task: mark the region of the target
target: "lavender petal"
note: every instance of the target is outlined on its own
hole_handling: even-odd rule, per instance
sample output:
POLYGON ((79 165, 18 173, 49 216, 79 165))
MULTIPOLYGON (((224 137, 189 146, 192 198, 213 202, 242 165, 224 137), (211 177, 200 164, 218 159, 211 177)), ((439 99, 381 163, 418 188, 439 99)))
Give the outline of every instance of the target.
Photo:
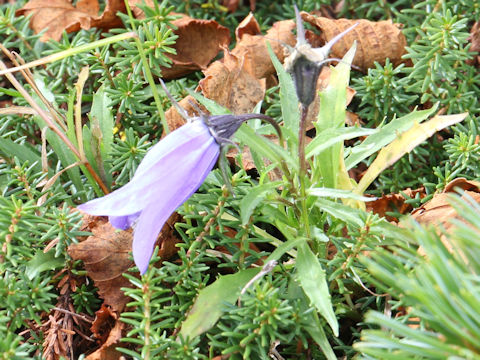
POLYGON ((123 216, 138 213, 153 201, 161 201, 163 192, 170 192, 171 188, 179 185, 183 181, 182 176, 190 176, 185 173, 185 169, 195 168, 198 158, 192 155, 192 151, 196 151, 201 155, 205 148, 215 147, 219 153, 219 147, 210 133, 208 128, 201 120, 186 124, 170 134, 152 148, 139 166, 132 180, 121 188, 101 198, 95 199, 79 206, 80 210, 93 215, 123 216))
POLYGON ((182 158, 186 159, 189 158, 194 161, 179 161, 177 164, 177 171, 168 175, 164 174, 165 183, 169 182, 167 186, 159 188, 157 195, 142 212, 135 227, 133 245, 133 256, 136 264, 142 274, 147 270, 149 261, 152 255, 155 243, 158 235, 164 224, 171 214, 191 196, 200 186, 213 167, 219 155, 219 146, 214 142, 207 145, 199 149, 192 147, 190 151, 182 154, 182 158))
POLYGON ((115 228, 125 230, 131 227, 135 222, 138 218, 141 213, 142 212, 139 212, 134 214, 123 216, 109 216, 109 221, 115 228))

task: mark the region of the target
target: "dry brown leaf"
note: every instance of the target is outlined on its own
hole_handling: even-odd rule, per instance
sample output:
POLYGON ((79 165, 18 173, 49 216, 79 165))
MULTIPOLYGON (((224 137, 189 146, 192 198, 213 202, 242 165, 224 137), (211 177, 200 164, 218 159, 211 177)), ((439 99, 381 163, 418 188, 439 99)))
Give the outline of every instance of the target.
MULTIPOLYGON (((282 44, 295 45, 295 38, 291 31, 295 28, 295 23, 290 20, 277 22, 268 32, 266 36, 243 34, 241 40, 231 52, 225 51, 225 58, 214 62, 204 71, 205 77, 200 83, 199 88, 206 97, 229 109, 234 113, 250 112, 255 105, 262 99, 265 86, 265 78, 275 73, 269 56, 265 42, 269 40, 273 50, 278 58, 283 62, 284 53, 282 44)), ((172 106, 165 114, 171 131, 184 124, 184 120, 178 113, 172 106)), ((192 100, 191 96, 180 101, 180 105, 186 109, 188 114, 195 114, 194 108, 188 102, 192 100)))
MULTIPOLYGON (((172 106, 166 111, 165 115, 170 131, 174 130, 185 124, 185 120, 178 112, 174 106, 172 106)), ((192 103, 198 106, 198 102, 190 95, 179 101, 179 105, 184 109, 189 116, 194 116, 198 115, 196 110, 192 103)))
MULTIPOLYGON (((228 12, 232 13, 236 11, 239 5, 240 0, 223 0, 222 3, 223 6, 227 8, 228 12)), ((253 12, 255 10, 256 4, 256 0, 250 0, 250 10, 253 12)))
POLYGON ((238 25, 235 31, 236 42, 238 43, 242 38, 244 34, 255 35, 257 35, 261 33, 260 26, 257 21, 253 15, 254 14, 250 12, 248 16, 238 25))
POLYGON ((162 77, 168 79, 178 77, 200 69, 204 70, 223 48, 227 48, 230 43, 230 34, 229 29, 219 24, 213 20, 202 20, 196 19, 183 15, 183 17, 172 22, 177 28, 174 32, 178 37, 174 46, 176 53, 166 55, 174 62, 170 68, 162 67, 162 77))
POLYGON ((129 258, 129 252, 131 249, 132 235, 131 231, 118 231, 108 222, 106 218, 97 218, 97 221, 90 230, 93 234, 84 241, 77 244, 71 244, 68 249, 69 255, 75 260, 79 259, 83 261, 89 277, 94 281, 95 285, 99 290, 99 294, 104 300, 104 304, 108 305, 115 311, 122 311, 128 299, 119 288, 129 286, 129 281, 121 275, 134 264, 129 258))
POLYGON ((475 52, 476 54, 475 59, 473 60, 467 60, 467 63, 472 64, 479 64, 480 62, 480 54, 479 56, 480 50, 480 21, 477 21, 472 27, 469 38, 467 40, 471 42, 471 46, 469 49, 470 52, 475 52))
POLYGON ((333 46, 330 56, 336 58, 342 58, 352 45, 354 40, 357 40, 357 50, 353 63, 364 71, 374 66, 375 60, 383 65, 388 57, 395 66, 402 62, 401 56, 405 53, 406 41, 405 37, 402 33, 399 24, 395 24, 390 21, 384 21, 374 22, 362 19, 358 20, 342 19, 333 20, 323 17, 318 17, 302 11, 301 15, 303 20, 316 27, 321 33, 320 37, 323 45, 335 36, 348 28, 354 24, 359 22, 358 26, 348 33, 333 46))
MULTIPOLYGON (((234 113, 238 114, 251 112, 255 105, 263 99, 265 90, 265 79, 258 80, 252 73, 253 71, 250 59, 240 59, 226 50, 224 58, 211 64, 205 72, 205 78, 199 82, 199 88, 202 92, 204 96, 229 109, 234 113)), ((173 130, 184 124, 184 120, 173 107, 167 111, 166 116, 170 130, 173 130)), ((192 114, 196 113, 194 107, 189 103, 192 98, 190 96, 180 101, 180 105, 186 109, 187 113, 192 114)))
MULTIPOLYGON (((448 201, 448 193, 453 192, 456 187, 463 189, 465 191, 462 197, 463 199, 467 195, 469 196, 477 202, 480 203, 480 182, 466 180, 465 178, 458 178, 447 184, 443 193, 434 195, 432 199, 419 208, 412 212, 412 217, 420 223, 437 227, 441 227, 451 233, 455 226, 450 221, 455 218, 461 220, 458 214, 448 201)), ((450 251, 454 251, 454 250, 447 237, 443 235, 441 237, 443 243, 450 251)))
POLYGON ((103 304, 100 310, 96 311, 96 317, 92 325, 91 330, 95 338, 98 339, 101 345, 99 349, 87 356, 85 360, 117 360, 121 359, 122 354, 115 348, 119 346, 125 324, 118 319, 118 315, 109 308, 103 304))
MULTIPOLYGON (((110 306, 113 311, 121 312, 128 300, 128 299, 120 289, 130 285, 129 281, 121 275, 133 265, 129 253, 131 251, 132 235, 131 230, 125 231, 118 231, 109 223, 105 217, 93 217, 88 215, 84 217, 84 223, 88 225, 86 231, 90 231, 94 234, 81 243, 69 245, 68 254, 75 260, 79 259, 83 261, 89 277, 94 281, 95 285, 99 290, 99 294, 104 300, 104 304, 110 306)), ((162 259, 166 259, 173 255, 177 250, 175 244, 179 241, 173 234, 173 224, 180 218, 175 212, 164 226, 157 241, 160 245, 159 255, 162 259)))
POLYGON ((260 34, 254 35, 245 33, 232 51, 232 54, 240 58, 250 58, 254 69, 254 76, 259 79, 266 78, 271 74, 275 74, 275 70, 267 49, 266 43, 269 42, 275 54, 281 63, 285 57, 285 45, 294 46, 296 42, 295 36, 292 32, 296 25, 292 20, 285 20, 274 23, 272 27, 267 32, 265 36, 260 34))
POLYGON ((94 337, 102 344, 107 340, 109 332, 113 327, 113 325, 118 317, 118 315, 109 307, 104 304, 102 304, 101 308, 95 312, 95 318, 90 329, 94 337))
MULTIPOLYGON (((391 212, 395 211, 401 214, 408 214, 412 210, 412 206, 405 202, 405 198, 400 194, 389 194, 381 197, 374 201, 368 202, 366 203, 367 211, 371 211, 379 216, 384 217, 389 221, 393 222, 398 223, 399 219, 388 215, 387 216, 387 212, 391 212)), ((411 198, 415 197, 418 192, 421 198, 426 197, 425 190, 422 186, 421 188, 413 190, 409 188, 402 192, 411 198)))
POLYGON ((455 187, 465 190, 465 194, 470 196, 477 201, 480 201, 480 182, 466 180, 465 178, 459 178, 452 181, 445 187, 444 192, 434 195, 432 199, 419 208, 412 212, 412 215, 414 219, 421 223, 437 225, 441 225, 447 230, 451 229, 453 225, 448 221, 454 218, 458 218, 456 211, 447 201, 448 193, 454 192, 455 187))
MULTIPOLYGON (((219 24, 213 20, 194 19, 184 14, 174 14, 182 17, 171 22, 176 29, 172 30, 178 37, 173 47, 177 54, 166 54, 172 61, 171 67, 162 67, 162 77, 165 79, 172 79, 189 73, 193 71, 205 69, 221 50, 230 44, 230 34, 229 29, 219 24)), ((135 17, 139 20, 145 18, 144 12, 136 4, 142 4, 142 0, 129 0, 129 4, 135 17)), ((150 7, 154 7, 153 0, 148 0, 144 3, 150 7)))
POLYGON ((74 32, 83 29, 87 30, 94 27, 105 29, 121 26, 122 22, 115 14, 119 11, 125 11, 124 0, 111 0, 107 1, 107 5, 102 15, 98 16, 99 8, 98 0, 79 0, 75 7, 67 0, 31 0, 22 8, 16 11, 16 15, 31 15, 30 22, 30 26, 36 34, 46 29, 40 40, 45 42, 49 39, 60 40, 63 31, 74 32))
POLYGON ((216 61, 204 72, 205 78, 200 81, 199 85, 204 96, 215 101, 219 104, 229 109, 234 113, 238 114, 243 113, 250 113, 258 102, 264 98, 265 88, 265 80, 256 78, 254 63, 252 63, 251 58, 245 57, 241 58, 234 55, 226 50, 223 61, 216 61))

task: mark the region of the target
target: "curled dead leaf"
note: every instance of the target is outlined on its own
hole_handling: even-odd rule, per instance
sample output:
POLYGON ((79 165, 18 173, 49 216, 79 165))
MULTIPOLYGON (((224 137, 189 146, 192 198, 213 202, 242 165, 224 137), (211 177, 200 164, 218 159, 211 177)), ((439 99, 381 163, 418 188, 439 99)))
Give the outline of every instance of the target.
MULTIPOLYGON (((75 260, 83 260, 88 275, 94 282, 99 294, 104 300, 104 304, 110 306, 113 311, 121 312, 124 307, 129 300, 120 289, 123 287, 129 287, 130 283, 122 274, 128 270, 134 264, 130 257, 131 245, 133 236, 131 230, 123 231, 116 230, 108 221, 106 217, 94 217, 87 214, 84 218, 85 227, 83 227, 83 231, 90 231, 94 234, 90 236, 85 240, 76 244, 71 244, 68 249, 68 254, 75 260)), ((179 215, 174 213, 164 226, 157 241, 160 245, 159 255, 162 259, 166 259, 173 255, 177 250, 175 244, 179 241, 173 234, 173 224, 179 220, 179 215)))
POLYGON ((116 350, 122 337, 122 332, 125 327, 125 323, 121 322, 118 318, 118 314, 113 311, 108 307, 103 304, 100 310, 96 311, 96 316, 91 328, 92 333, 96 339, 98 339, 101 345, 99 349, 87 356, 85 360, 116 360, 121 358, 121 353, 116 350))
POLYGON ((249 13, 249 15, 244 19, 242 21, 237 27, 235 31, 235 35, 237 43, 241 40, 244 34, 255 35, 257 35, 261 33, 260 28, 260 26, 257 21, 253 15, 253 13, 249 13))
MULTIPOLYGON (((222 49, 227 47, 230 43, 230 34, 229 29, 219 24, 213 20, 195 19, 183 14, 174 14, 182 17, 172 21, 173 29, 173 33, 178 36, 173 47, 176 53, 172 54, 168 53, 164 54, 171 59, 172 63, 170 67, 162 67, 162 78, 167 79, 176 78, 197 70, 205 69, 208 65, 222 49)), ((143 10, 137 6, 145 1, 145 5, 154 8, 153 0, 129 0, 129 4, 136 19, 144 19, 145 15, 143 10)))
MULTIPOLYGON (((222 4, 228 11, 228 12, 232 13, 236 11, 239 5, 240 0, 223 0, 222 3, 222 4)), ((255 10, 256 4, 256 0, 250 0, 250 10, 253 12, 255 10)))
POLYGON ((252 111, 256 104, 264 98, 265 88, 265 80, 256 78, 255 75, 254 65, 250 58, 244 57, 245 58, 238 57, 225 50, 225 55, 222 61, 216 61, 204 72, 205 78, 200 81, 199 85, 204 96, 210 99, 214 99, 217 103, 229 109, 234 113, 248 113, 252 111))
POLYGON ((27 16, 31 15, 30 22, 30 26, 36 34, 46 29, 40 40, 45 42, 49 39, 59 41, 64 30, 69 33, 83 29, 87 30, 93 27, 104 29, 108 29, 121 26, 123 22, 116 16, 117 12, 125 12, 124 0, 108 0, 105 9, 102 14, 98 17, 99 7, 98 0, 78 0, 75 7, 69 0, 30 0, 27 4, 16 12, 17 16, 23 15, 27 16))
POLYGON ((285 20, 274 23, 264 36, 260 34, 254 35, 244 33, 231 53, 241 59, 245 58, 249 58, 254 70, 254 76, 258 79, 266 78, 270 75, 275 74, 275 70, 267 49, 267 41, 278 59, 283 62, 285 55, 285 45, 294 46, 296 42, 294 34, 292 32, 296 25, 292 20, 285 20))
POLYGON ((227 48, 230 42, 230 34, 229 29, 212 20, 206 20, 194 19, 188 16, 184 15, 171 23, 177 28, 173 31, 178 37, 174 46, 176 53, 167 55, 173 62, 172 66, 168 68, 162 68, 162 77, 168 79, 178 77, 197 70, 206 68, 219 52, 222 48, 227 48))
MULTIPOLYGON (((402 214, 408 214, 412 210, 412 206, 404 201, 407 199, 401 194, 389 194, 381 197, 376 200, 366 203, 367 211, 371 211, 379 216, 384 217, 389 221, 393 222, 398 223, 399 219, 395 217, 389 215, 386 213, 392 212, 396 212, 402 214)), ((426 197, 425 190, 422 186, 421 188, 413 190, 409 188, 402 192, 410 198, 415 198, 419 194, 420 198, 426 197)))
MULTIPOLYGON (((450 222, 453 219, 461 219, 456 210, 452 207, 448 201, 448 194, 454 192, 456 187, 464 190, 462 198, 469 196, 477 202, 480 203, 480 182, 467 180, 464 178, 459 178, 450 182, 445 188, 444 192, 434 195, 432 199, 419 208, 412 212, 412 217, 421 224, 430 225, 446 230, 447 233, 451 233, 456 226, 450 222)), ((441 239, 445 246, 451 251, 458 251, 454 249, 448 238, 442 234, 441 239)), ((463 258, 467 258, 465 255, 463 258)))
POLYGON ((122 311, 129 299, 124 295, 120 288, 129 286, 129 281, 121 275, 134 264, 129 257, 129 252, 131 249, 132 235, 131 231, 118 231, 103 217, 98 217, 95 222, 89 222, 90 231, 94 234, 78 244, 71 244, 68 249, 69 255, 75 260, 83 260, 89 277, 94 281, 95 285, 99 290, 99 294, 104 300, 104 304, 108 305, 115 311, 122 311))
POLYGON ((406 39, 401 30, 401 25, 392 23, 391 21, 384 21, 374 22, 362 19, 358 20, 342 19, 333 20, 325 17, 318 17, 302 11, 301 15, 303 20, 311 24, 321 31, 320 37, 322 45, 327 42, 335 36, 348 28, 358 22, 358 26, 347 34, 333 46, 330 56, 336 58, 342 58, 352 45, 354 40, 358 41, 357 50, 353 63, 364 71, 369 68, 373 67, 375 60, 383 65, 388 57, 395 66, 402 62, 401 56, 405 53, 406 39))
POLYGON ((471 42, 471 46, 469 49, 470 52, 472 52, 476 53, 475 59, 471 60, 467 60, 467 63, 472 64, 477 64, 477 66, 480 62, 480 54, 479 56, 480 50, 480 21, 477 21, 472 27, 469 38, 467 40, 471 42))
MULTIPOLYGON (((251 112, 254 106, 263 99, 265 88, 265 78, 274 73, 274 68, 269 56, 265 42, 269 40, 273 50, 278 58, 283 61, 284 55, 283 44, 294 45, 295 38, 291 30, 296 27, 292 20, 278 22, 268 31, 266 36, 258 35, 243 34, 240 41, 231 52, 225 51, 225 58, 212 63, 204 72, 206 77, 200 81, 198 90, 201 90, 204 96, 229 109, 234 113, 251 112)), ((184 120, 172 106, 165 114, 171 131, 184 124, 184 120)), ((179 102, 191 115, 196 113, 187 100, 192 97, 188 97, 179 102)))
POLYGON ((454 218, 458 218, 456 211, 447 201, 447 194, 455 191, 455 188, 460 188, 464 190, 466 195, 470 196, 478 202, 480 202, 480 182, 466 180, 465 178, 458 178, 446 185, 444 192, 434 195, 432 199, 419 208, 412 212, 413 218, 420 223, 437 225, 442 225, 444 229, 449 230, 454 226, 448 221, 454 218))

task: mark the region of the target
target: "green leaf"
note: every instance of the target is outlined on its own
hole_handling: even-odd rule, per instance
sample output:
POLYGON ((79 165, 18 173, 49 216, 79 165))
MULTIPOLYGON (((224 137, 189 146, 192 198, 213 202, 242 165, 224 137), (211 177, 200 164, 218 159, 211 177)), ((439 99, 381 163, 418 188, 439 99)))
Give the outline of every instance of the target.
POLYGON ((369 136, 360 144, 354 147, 350 155, 345 159, 345 163, 347 170, 351 169, 354 166, 379 150, 391 142, 396 138, 398 133, 404 132, 411 128, 416 122, 420 123, 426 119, 435 112, 438 106, 436 105, 429 109, 420 111, 415 111, 405 116, 393 120, 386 125, 382 127, 375 133, 369 136))
MULTIPOLYGON (((358 229, 365 227, 365 220, 368 213, 362 210, 352 208, 349 206, 322 198, 318 198, 316 201, 316 205, 323 211, 327 212, 332 216, 358 229)), ((405 237, 408 231, 390 223, 383 219, 371 225, 369 230, 371 234, 393 239, 405 237)), ((383 245, 388 245, 384 240, 383 245)))
MULTIPOLYGON (((320 133, 328 129, 337 129, 344 130, 346 111, 346 90, 348 85, 350 73, 350 65, 356 50, 356 45, 354 44, 344 57, 343 61, 339 63, 336 67, 331 67, 331 74, 328 86, 319 94, 320 98, 320 108, 317 121, 315 125, 317 132, 320 133)), ((316 180, 322 178, 323 186, 331 188, 337 188, 338 176, 339 171, 346 171, 340 166, 343 159, 343 143, 337 143, 322 151, 321 156, 316 157, 314 169, 318 169, 313 178, 316 180)))
POLYGON ((40 155, 30 148, 30 145, 26 143, 21 145, 16 143, 9 139, 0 138, 0 152, 3 158, 9 159, 15 156, 22 162, 28 161, 30 165, 36 164, 34 168, 36 172, 40 172, 42 170, 41 163, 41 159, 40 155))
POLYGON ((356 194, 349 190, 336 189, 326 188, 312 188, 308 190, 308 194, 313 196, 322 197, 340 198, 345 199, 352 199, 367 202, 377 200, 373 197, 367 197, 356 194))
POLYGON ((110 107, 111 100, 105 92, 103 86, 94 94, 91 111, 89 115, 90 121, 90 127, 86 135, 84 127, 84 136, 88 136, 90 139, 84 139, 84 145, 85 153, 89 162, 94 166, 95 170, 106 184, 110 185, 112 182, 110 171, 111 164, 106 161, 110 156, 113 140, 113 132, 114 122, 110 107))
POLYGON ((254 187, 250 189, 247 195, 241 200, 240 205, 240 210, 242 225, 246 225, 248 222, 254 210, 265 198, 269 193, 282 183, 278 181, 276 182, 271 182, 267 183, 254 187))
POLYGON ((285 135, 290 149, 297 151, 298 136, 300 117, 298 102, 295 86, 291 77, 286 71, 275 55, 269 43, 267 41, 267 47, 269 54, 278 76, 280 88, 280 102, 283 120, 284 122, 284 129, 287 131, 285 135))
POLYGON ((302 325, 312 337, 314 341, 318 344, 328 360, 336 360, 337 357, 333 351, 323 328, 323 324, 321 323, 317 313, 308 311, 309 307, 305 294, 298 284, 298 282, 292 279, 289 283, 288 290, 288 298, 293 299, 300 299, 301 310, 304 314, 302 318, 302 325))
POLYGON ((188 93, 198 101, 201 105, 205 106, 210 113, 216 115, 231 114, 231 112, 226 108, 218 104, 214 101, 205 97, 199 93, 187 88, 188 93))
POLYGON ((42 251, 38 251, 33 257, 26 265, 25 275, 31 280, 38 276, 41 273, 48 270, 52 270, 63 267, 65 264, 65 257, 55 257, 55 251, 48 251, 46 254, 42 251))
POLYGON ((379 131, 376 129, 367 129, 355 127, 348 127, 350 128, 331 129, 327 129, 317 134, 313 140, 306 146, 306 156, 307 158, 318 155, 323 151, 331 146, 344 141, 362 136, 366 136, 377 133, 379 131))
POLYGON ((242 288, 262 269, 258 268, 253 268, 242 270, 234 274, 219 277, 214 283, 201 290, 193 306, 186 319, 183 323, 179 334, 185 338, 193 338, 210 329, 217 321, 223 313, 222 306, 225 303, 233 304, 240 294, 242 288))
MULTIPOLYGON (((78 160, 65 143, 50 129, 46 133, 46 138, 49 145, 51 146, 64 168, 74 163, 78 160)), ((80 172, 77 166, 68 170, 67 171, 68 176, 75 186, 78 192, 84 189, 80 173, 80 172)), ((35 81, 45 98, 51 99, 54 105, 55 97, 48 87, 44 86, 43 79, 37 75, 35 77, 35 81)), ((39 115, 32 117, 36 122, 38 127, 42 129, 49 126, 46 123, 39 115)), ((46 110, 45 106, 36 94, 33 94, 33 98, 42 108, 46 110)), ((81 198, 86 201, 84 193, 81 198)))
POLYGON ((293 256, 295 257, 296 256, 296 252, 291 252, 292 249, 299 246, 302 243, 307 241, 306 238, 295 238, 289 240, 285 242, 281 242, 280 244, 276 244, 277 248, 268 256, 267 260, 265 260, 265 264, 273 260, 278 260, 284 253, 288 253, 293 256))
POLYGON ((309 299, 319 312, 325 319, 332 329, 335 336, 338 336, 339 326, 332 305, 325 272, 314 253, 311 250, 308 244, 305 242, 299 245, 296 260, 297 273, 300 284, 309 299))
POLYGON ((89 115, 91 123, 91 129, 92 135, 98 139, 100 144, 100 151, 103 160, 107 159, 111 151, 113 140, 113 134, 114 122, 111 110, 111 100, 105 91, 102 85, 93 96, 91 111, 89 115))
POLYGON ((287 162, 290 167, 294 169, 298 167, 296 163, 287 151, 274 143, 270 141, 262 136, 256 134, 247 124, 243 124, 237 131, 235 134, 235 138, 240 142, 248 146, 251 151, 255 152, 273 162, 280 163, 283 159, 287 162))

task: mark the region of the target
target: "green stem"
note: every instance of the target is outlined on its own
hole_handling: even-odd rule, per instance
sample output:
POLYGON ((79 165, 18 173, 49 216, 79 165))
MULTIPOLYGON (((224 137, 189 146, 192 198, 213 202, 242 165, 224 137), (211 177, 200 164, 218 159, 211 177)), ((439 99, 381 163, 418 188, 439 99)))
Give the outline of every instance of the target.
POLYGON ((307 201, 305 180, 307 175, 307 168, 305 156, 306 130, 306 122, 308 111, 308 107, 302 104, 301 107, 302 109, 300 122, 299 127, 299 146, 298 150, 299 160, 299 175, 300 191, 301 213, 301 220, 303 224, 305 231, 306 237, 310 239, 310 233, 309 220, 307 206, 306 201, 307 201))
POLYGON ((150 278, 149 277, 143 287, 143 291, 144 295, 143 297, 144 303, 144 317, 145 321, 144 332, 144 348, 145 352, 143 355, 143 360, 150 360, 150 328, 151 312, 150 305, 151 291, 149 287, 149 282, 150 278))
MULTIPOLYGON (((154 99, 161 121, 164 130, 167 135, 170 131, 169 128, 158 92, 157 88, 150 69, 148 63, 143 47, 137 35, 135 41, 142 63, 145 76, 151 88, 154 99)), ((138 33, 134 22, 133 14, 132 14, 128 0, 124 0, 126 8, 130 21, 131 26, 135 33, 138 33)))

